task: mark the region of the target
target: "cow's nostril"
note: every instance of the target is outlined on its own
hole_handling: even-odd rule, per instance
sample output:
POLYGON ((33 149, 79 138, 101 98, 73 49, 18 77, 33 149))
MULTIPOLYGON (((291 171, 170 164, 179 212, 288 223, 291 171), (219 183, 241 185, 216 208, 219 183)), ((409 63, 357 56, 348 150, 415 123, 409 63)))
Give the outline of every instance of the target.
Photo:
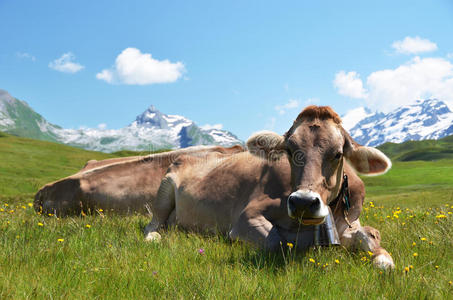
POLYGON ((313 210, 314 211, 319 209, 321 204, 321 200, 317 197, 315 199, 314 197, 312 204, 310 206, 311 210, 313 210))

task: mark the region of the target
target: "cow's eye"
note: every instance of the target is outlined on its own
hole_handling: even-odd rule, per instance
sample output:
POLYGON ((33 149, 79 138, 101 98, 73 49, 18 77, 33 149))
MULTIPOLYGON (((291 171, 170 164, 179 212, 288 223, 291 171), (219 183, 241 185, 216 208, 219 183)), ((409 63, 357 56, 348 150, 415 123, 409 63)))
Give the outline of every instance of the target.
POLYGON ((339 160, 341 158, 343 154, 340 152, 338 152, 335 156, 335 160, 339 160))

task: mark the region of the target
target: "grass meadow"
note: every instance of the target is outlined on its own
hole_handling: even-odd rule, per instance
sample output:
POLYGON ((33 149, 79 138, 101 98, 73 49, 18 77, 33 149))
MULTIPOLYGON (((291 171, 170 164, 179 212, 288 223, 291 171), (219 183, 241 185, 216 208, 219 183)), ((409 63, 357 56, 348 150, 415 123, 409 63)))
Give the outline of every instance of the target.
POLYGON ((118 298, 129 299, 168 298, 173 299, 186 298, 305 299, 453 299, 453 160, 396 162, 392 170, 384 176, 364 178, 367 188, 366 204, 361 219, 362 224, 375 227, 381 231, 383 246, 392 254, 397 268, 391 272, 384 272, 373 267, 368 253, 351 253, 340 247, 312 249, 305 253, 292 250, 276 254, 267 254, 241 243, 232 242, 222 236, 205 236, 172 229, 165 233, 160 244, 144 243, 141 229, 150 220, 150 216, 105 216, 102 211, 92 216, 59 219, 36 214, 31 206, 34 194, 43 184, 74 173, 82 167, 87 160, 108 158, 114 155, 86 151, 61 145, 1 135, 0 140, 0 299, 46 298, 51 299, 101 299, 118 298))

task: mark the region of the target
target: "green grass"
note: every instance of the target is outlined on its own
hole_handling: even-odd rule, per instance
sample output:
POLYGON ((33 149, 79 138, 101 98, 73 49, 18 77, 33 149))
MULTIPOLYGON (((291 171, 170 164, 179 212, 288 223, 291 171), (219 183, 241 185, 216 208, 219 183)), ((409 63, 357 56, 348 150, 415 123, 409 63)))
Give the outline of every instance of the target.
POLYGON ((276 254, 266 254, 241 243, 231 242, 222 236, 204 236, 173 229, 164 233, 161 244, 144 243, 141 229, 150 219, 145 216, 92 216, 60 219, 37 215, 30 206, 33 194, 40 185, 70 174, 80 169, 88 159, 108 158, 112 155, 86 151, 55 144, 6 136, 0 138, 0 299, 32 298, 74 299, 111 298, 137 299, 152 298, 221 298, 286 299, 290 298, 339 299, 444 299, 453 298, 453 286, 448 282, 453 280, 453 216, 447 212, 453 212, 453 160, 433 162, 397 162, 389 173, 379 177, 365 178, 367 186, 367 203, 361 219, 362 224, 373 226, 381 231, 384 247, 392 254, 396 264, 396 270, 387 274, 372 267, 367 253, 351 253, 339 247, 333 248, 313 249, 306 253, 294 251, 276 254), (199 249, 204 249, 204 254, 198 253, 199 249), (407 273, 403 269, 411 267, 407 273))
POLYGON ((438 140, 409 141, 399 144, 389 142, 379 146, 378 148, 395 161, 415 161, 419 160, 428 161, 434 161, 444 159, 453 159, 453 135, 451 135, 438 140))
POLYGON ((142 156, 147 155, 153 153, 159 153, 171 151, 171 149, 159 149, 161 150, 156 150, 151 152, 149 151, 141 151, 123 150, 114 152, 111 154, 117 157, 137 156, 142 156))
POLYGON ((46 183, 74 173, 81 169, 88 160, 93 159, 103 159, 115 157, 114 155, 84 150, 67 146, 60 144, 24 138, 20 138, 2 133, 0 136, 0 195, 5 196, 13 196, 19 194, 34 194, 40 187, 46 183))

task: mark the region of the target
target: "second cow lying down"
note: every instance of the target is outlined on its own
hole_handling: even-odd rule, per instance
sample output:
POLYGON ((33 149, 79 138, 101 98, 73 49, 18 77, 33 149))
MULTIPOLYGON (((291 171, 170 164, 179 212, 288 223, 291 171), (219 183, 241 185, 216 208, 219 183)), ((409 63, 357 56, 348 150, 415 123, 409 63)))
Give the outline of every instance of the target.
POLYGON ((390 160, 377 149, 358 145, 342 127, 340 117, 328 107, 311 106, 304 110, 284 136, 269 132, 258 133, 250 138, 247 143, 249 151, 230 155, 211 153, 204 157, 180 156, 171 167, 161 183, 157 196, 151 203, 153 215, 152 221, 145 229, 146 240, 160 240, 159 229, 176 224, 186 229, 207 232, 218 232, 226 234, 231 238, 249 242, 264 249, 275 250, 289 242, 303 249, 311 244, 313 235, 313 226, 323 222, 332 209, 341 244, 351 249, 358 248, 373 252, 373 262, 381 268, 394 268, 393 260, 386 250, 381 247, 379 232, 373 228, 360 226, 359 218, 365 194, 364 185, 353 169, 363 174, 375 175, 385 173, 391 166, 390 160), (350 196, 348 200, 350 207, 347 211, 342 189, 345 173, 349 179, 350 196))
POLYGON ((242 146, 237 145, 230 148, 226 148, 218 146, 199 146, 157 154, 142 156, 109 159, 101 161, 89 161, 82 170, 73 175, 48 184, 41 188, 35 196, 34 203, 35 210, 44 214, 54 214, 61 216, 86 214, 101 209, 106 212, 112 212, 121 214, 134 213, 148 213, 150 202, 154 200, 162 178, 171 164, 181 155, 194 156, 204 156, 208 153, 214 152, 229 154, 245 151, 242 146))

